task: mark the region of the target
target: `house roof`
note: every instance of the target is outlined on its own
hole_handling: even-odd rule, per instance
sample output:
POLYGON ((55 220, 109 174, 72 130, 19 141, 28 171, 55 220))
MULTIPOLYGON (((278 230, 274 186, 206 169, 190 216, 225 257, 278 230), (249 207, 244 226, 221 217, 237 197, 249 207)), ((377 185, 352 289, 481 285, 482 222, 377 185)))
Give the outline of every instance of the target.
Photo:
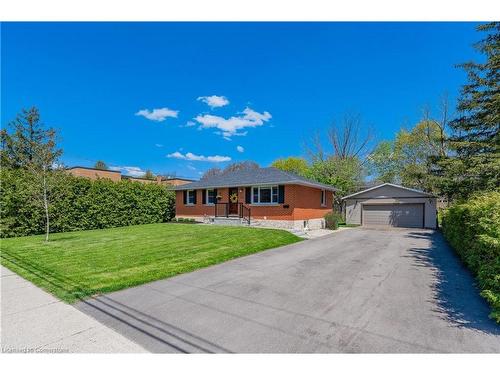
POLYGON ((173 180, 190 181, 192 182, 197 181, 196 179, 180 177, 176 177, 162 176, 163 180, 168 180, 166 181, 173 180))
POLYGON ((226 173, 222 175, 213 176, 191 183, 175 187, 174 190, 189 190, 196 189, 217 188, 234 187, 258 185, 265 185, 280 184, 284 185, 294 184, 313 187, 331 191, 337 191, 337 189, 329 185, 323 184, 297 175, 292 173, 283 171, 272 167, 267 168, 245 169, 226 173))
POLYGON ((382 183, 384 184, 377 185, 367 189, 348 195, 341 198, 343 200, 349 198, 351 198, 364 193, 380 188, 384 186, 390 186, 401 189, 421 194, 421 195, 429 197, 433 197, 433 195, 428 193, 426 193, 420 190, 409 188, 403 186, 390 183, 382 183))

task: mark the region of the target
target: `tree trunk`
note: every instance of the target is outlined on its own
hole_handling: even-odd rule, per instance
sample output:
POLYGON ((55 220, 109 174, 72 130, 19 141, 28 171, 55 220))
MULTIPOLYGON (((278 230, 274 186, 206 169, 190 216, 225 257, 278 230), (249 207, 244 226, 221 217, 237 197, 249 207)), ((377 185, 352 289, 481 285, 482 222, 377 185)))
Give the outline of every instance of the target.
POLYGON ((46 232, 45 241, 48 242, 49 240, 50 225, 48 207, 47 187, 46 180, 46 174, 44 170, 43 177, 43 196, 44 206, 46 221, 46 232))

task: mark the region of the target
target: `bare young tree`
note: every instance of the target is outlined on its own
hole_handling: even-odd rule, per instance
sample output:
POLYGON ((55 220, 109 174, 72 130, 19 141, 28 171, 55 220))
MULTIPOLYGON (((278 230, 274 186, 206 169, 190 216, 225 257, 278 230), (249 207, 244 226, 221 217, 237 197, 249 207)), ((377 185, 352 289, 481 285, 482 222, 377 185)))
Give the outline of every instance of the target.
POLYGON ((62 153, 62 150, 56 148, 56 131, 51 128, 45 128, 41 122, 39 112, 35 106, 27 110, 23 110, 10 125, 13 130, 12 135, 6 132, 2 133, 2 153, 8 162, 6 167, 13 168, 22 168, 28 170, 31 174, 33 178, 33 196, 35 200, 41 202, 43 206, 45 215, 46 233, 45 240, 49 241, 50 225, 50 217, 49 212, 51 179, 53 170, 58 168, 57 163, 58 159, 62 153))
POLYGON ((203 180, 214 176, 221 175, 223 171, 219 168, 214 167, 207 170, 206 170, 201 178, 203 180))
POLYGON ((313 161, 323 161, 332 157, 344 160, 351 158, 358 158, 363 164, 371 152, 370 144, 374 139, 372 128, 363 126, 360 115, 356 114, 345 114, 340 124, 334 121, 331 126, 327 129, 325 138, 328 144, 330 152, 326 152, 322 140, 323 136, 318 132, 315 133, 306 148, 308 154, 313 161))
POLYGON ((230 164, 224 168, 223 173, 233 172, 235 171, 251 169, 257 169, 260 167, 259 166, 256 162, 247 160, 247 161, 236 162, 231 164, 230 164))
POLYGON ((256 162, 252 161, 244 161, 232 163, 228 165, 223 169, 215 167, 208 169, 203 175, 201 179, 205 179, 211 177, 241 170, 252 169, 256 169, 260 167, 256 162))
POLYGON ((426 135, 428 143, 433 149, 436 155, 440 157, 446 157, 448 153, 448 133, 450 119, 449 108, 449 102, 446 93, 442 98, 439 107, 439 117, 437 120, 431 116, 431 111, 429 106, 424 107, 423 112, 423 121, 427 124, 426 135))

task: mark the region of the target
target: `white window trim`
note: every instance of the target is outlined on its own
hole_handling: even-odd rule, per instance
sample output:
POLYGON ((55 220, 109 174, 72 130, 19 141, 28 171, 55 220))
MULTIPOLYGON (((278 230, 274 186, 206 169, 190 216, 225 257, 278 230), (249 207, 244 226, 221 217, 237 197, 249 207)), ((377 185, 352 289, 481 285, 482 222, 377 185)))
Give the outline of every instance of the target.
POLYGON ((322 192, 322 194, 321 198, 322 196, 321 205, 322 207, 326 207, 327 198, 326 197, 326 190, 321 190, 322 192))
POLYGON ((251 204, 255 206, 278 206, 280 205, 279 200, 279 186, 277 185, 263 185, 261 186, 251 186, 251 204), (272 191, 275 186, 278 191, 277 198, 276 202, 263 203, 257 202, 254 201, 254 188, 258 188, 258 194, 260 200, 260 192, 261 188, 267 189, 271 189, 271 201, 273 197, 272 191))
POLYGON ((193 206, 195 205, 194 201, 193 203, 190 203, 190 192, 194 192, 194 194, 196 194, 196 190, 187 190, 186 205, 189 206, 193 206))
POLYGON ((215 192, 215 189, 206 189, 205 205, 208 206, 214 206, 216 201, 217 201, 215 194, 214 196, 214 203, 209 203, 209 191, 211 191, 215 192))

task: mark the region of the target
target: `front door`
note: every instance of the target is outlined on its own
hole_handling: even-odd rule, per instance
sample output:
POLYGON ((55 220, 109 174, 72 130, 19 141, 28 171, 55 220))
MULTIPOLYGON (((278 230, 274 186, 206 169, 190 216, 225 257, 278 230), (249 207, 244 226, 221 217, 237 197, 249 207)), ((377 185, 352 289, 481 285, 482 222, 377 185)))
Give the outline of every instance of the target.
POLYGON ((238 213, 238 189, 237 187, 235 188, 229 188, 229 215, 237 215, 238 213))

